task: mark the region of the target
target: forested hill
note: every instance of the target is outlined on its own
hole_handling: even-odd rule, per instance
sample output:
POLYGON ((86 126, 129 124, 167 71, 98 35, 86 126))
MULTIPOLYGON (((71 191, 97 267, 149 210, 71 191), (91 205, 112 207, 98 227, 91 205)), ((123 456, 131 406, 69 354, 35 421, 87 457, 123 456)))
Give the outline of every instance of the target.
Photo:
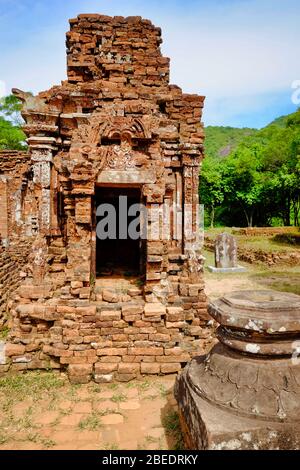
MULTIPOLYGON (((205 134, 206 138, 205 143, 205 154, 209 157, 221 158, 227 156, 238 147, 238 145, 244 141, 246 137, 255 135, 259 130, 252 128, 237 128, 226 126, 207 126, 205 129, 205 134)), ((282 128, 286 127, 291 119, 294 119, 295 113, 278 117, 265 127, 267 128, 273 125, 282 128)))
POLYGON ((231 151, 235 150, 239 143, 243 141, 245 137, 252 135, 257 131, 256 129, 246 128, 223 127, 221 126, 207 126, 205 129, 205 154, 210 157, 221 158, 230 154, 231 151))
POLYGON ((255 225, 288 225, 292 224, 299 225, 300 219, 300 108, 297 112, 278 118, 262 129, 239 129, 227 127, 206 127, 205 157, 202 167, 200 190, 200 198, 206 209, 206 223, 232 226, 255 225))

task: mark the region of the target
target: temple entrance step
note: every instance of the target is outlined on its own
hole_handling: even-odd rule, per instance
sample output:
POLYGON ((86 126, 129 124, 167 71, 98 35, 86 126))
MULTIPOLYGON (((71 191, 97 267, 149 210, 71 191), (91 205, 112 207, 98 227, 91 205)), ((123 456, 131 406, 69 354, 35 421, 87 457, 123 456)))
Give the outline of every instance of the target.
POLYGON ((141 297, 143 293, 142 283, 140 278, 136 276, 126 277, 117 274, 110 277, 104 278, 98 278, 95 283, 94 292, 96 296, 102 296, 103 300, 110 302, 118 298, 122 301, 129 300, 127 297, 134 298, 141 297), (123 300, 121 298, 126 296, 128 296, 123 300))

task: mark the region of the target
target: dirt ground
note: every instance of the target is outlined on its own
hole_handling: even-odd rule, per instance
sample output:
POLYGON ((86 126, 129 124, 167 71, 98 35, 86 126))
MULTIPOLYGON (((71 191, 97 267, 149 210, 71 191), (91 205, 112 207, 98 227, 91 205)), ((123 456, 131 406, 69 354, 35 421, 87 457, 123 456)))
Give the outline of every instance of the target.
POLYGON ((176 403, 172 392, 176 376, 156 377, 148 380, 131 382, 126 384, 106 384, 70 385, 65 377, 51 372, 31 372, 24 375, 2 378, 0 380, 0 450, 58 449, 83 450, 152 450, 181 449, 182 445, 176 403))
POLYGON ((300 266, 273 266, 269 267, 262 263, 251 264, 242 262, 238 263, 248 270, 243 273, 237 273, 217 274, 208 272, 207 268, 208 264, 214 266, 214 257, 213 253, 205 250, 204 254, 206 258, 205 267, 205 288, 209 299, 214 299, 232 291, 243 290, 260 290, 269 289, 300 294, 300 266))

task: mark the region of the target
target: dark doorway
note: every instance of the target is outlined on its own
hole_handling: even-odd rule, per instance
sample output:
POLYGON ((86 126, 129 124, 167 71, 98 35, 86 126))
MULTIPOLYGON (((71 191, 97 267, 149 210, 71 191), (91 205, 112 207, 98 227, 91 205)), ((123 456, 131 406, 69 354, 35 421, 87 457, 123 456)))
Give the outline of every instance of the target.
MULTIPOLYGON (((128 209, 134 204, 139 204, 141 201, 141 193, 138 188, 102 187, 97 187, 95 200, 96 204, 96 212, 100 205, 109 204, 113 209, 112 213, 115 213, 115 227, 111 238, 112 233, 105 239, 100 239, 96 231, 96 277, 108 276, 116 274, 135 275, 139 275, 141 270, 141 249, 142 243, 140 237, 137 239, 133 239, 128 236, 128 225, 136 219, 140 215, 134 216, 128 216, 128 209), (128 224, 120 223, 120 219, 124 221, 124 217, 128 224)), ((105 217, 107 221, 107 212, 104 205, 101 215, 96 216, 96 228, 101 221, 103 228, 105 217)), ((139 231, 139 224, 136 229, 139 231)), ((106 228, 108 232, 108 226, 106 228)))

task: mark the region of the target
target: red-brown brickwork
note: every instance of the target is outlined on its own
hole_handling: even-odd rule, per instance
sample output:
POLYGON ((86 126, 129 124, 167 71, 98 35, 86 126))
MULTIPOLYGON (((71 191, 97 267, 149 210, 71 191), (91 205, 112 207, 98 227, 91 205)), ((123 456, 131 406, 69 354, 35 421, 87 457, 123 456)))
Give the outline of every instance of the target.
MULTIPOLYGON (((128 380, 140 374, 176 373, 193 355, 205 350, 210 338, 202 273, 203 269, 197 215, 199 171, 203 153, 204 134, 201 119, 204 97, 184 94, 179 87, 169 84, 169 59, 163 57, 160 50, 161 30, 140 17, 109 17, 101 15, 81 15, 70 21, 71 28, 67 36, 68 81, 34 97, 17 89, 13 91, 23 102, 24 130, 28 137, 32 183, 31 193, 33 202, 31 212, 37 228, 24 280, 10 314, 11 331, 6 353, 13 369, 19 370, 48 367, 67 369, 72 382, 128 380), (119 254, 119 244, 113 249, 99 249, 96 233, 96 198, 113 198, 123 192, 142 202, 150 215, 169 204, 176 209, 171 211, 172 227, 170 236, 164 236, 161 219, 150 216, 146 225, 147 236, 128 256, 129 244, 119 254), (125 289, 112 277, 110 284, 102 285, 98 256, 130 262, 138 254, 140 283, 125 289), (186 226, 191 234, 186 236, 186 226)), ((110 262, 105 273, 109 280, 110 262)))
POLYGON ((0 325, 2 325, 6 318, 6 313, 9 302, 11 296, 22 281, 22 269, 26 264, 30 246, 30 237, 25 228, 29 221, 30 213, 25 206, 25 201, 33 198, 30 189, 30 179, 28 174, 30 163, 30 153, 11 150, 0 150, 0 241, 1 245, 0 250, 0 325))

